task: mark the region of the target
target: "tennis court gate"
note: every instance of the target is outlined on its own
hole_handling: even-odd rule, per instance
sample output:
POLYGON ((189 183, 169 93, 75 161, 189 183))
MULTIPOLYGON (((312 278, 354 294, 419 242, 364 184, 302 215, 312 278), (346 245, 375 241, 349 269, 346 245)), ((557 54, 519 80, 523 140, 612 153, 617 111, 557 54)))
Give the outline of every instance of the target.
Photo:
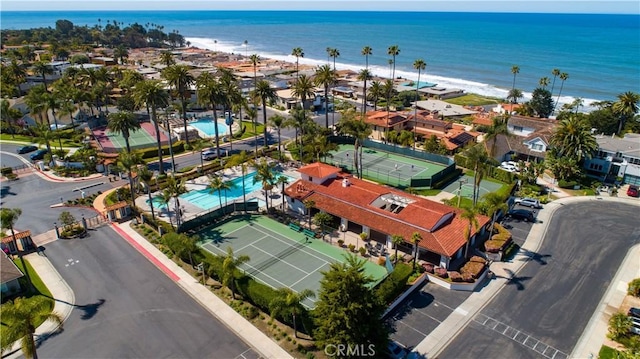
POLYGON ((177 230, 178 233, 182 233, 196 229, 205 227, 210 225, 229 214, 246 211, 249 212, 257 212, 259 208, 259 204, 258 201, 251 201, 245 202, 239 201, 241 202, 233 202, 221 207, 202 214, 181 224, 177 230))

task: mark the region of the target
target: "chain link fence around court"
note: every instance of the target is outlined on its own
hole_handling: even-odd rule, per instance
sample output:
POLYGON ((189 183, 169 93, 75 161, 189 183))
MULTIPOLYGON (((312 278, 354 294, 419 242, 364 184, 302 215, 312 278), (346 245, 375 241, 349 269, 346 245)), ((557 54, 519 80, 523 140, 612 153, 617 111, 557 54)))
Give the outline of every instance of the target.
POLYGON ((195 230, 209 226, 216 223, 220 219, 230 214, 234 213, 247 211, 248 212, 257 212, 259 208, 259 202, 255 201, 240 202, 235 202, 235 201, 224 206, 205 212, 201 212, 193 218, 183 221, 177 230, 178 234, 179 233, 195 230))
MULTIPOLYGON (((413 148, 383 143, 366 139, 362 142, 365 149, 363 155, 363 177, 382 182, 393 186, 402 187, 425 188, 425 187, 438 188, 446 184, 449 179, 456 176, 456 168, 455 161, 449 157, 413 149, 413 148), (389 162, 390 154, 407 157, 414 160, 426 161, 432 163, 442 166, 442 170, 431 173, 425 173, 421 171, 414 172, 412 167, 411 173, 405 173, 399 170, 392 164, 385 166, 384 163, 389 162), (367 149, 374 149, 375 155, 366 154, 367 149)), ((341 158, 336 160, 332 163, 351 172, 355 170, 353 163, 353 159, 347 160, 341 158)), ((356 142, 352 137, 342 136, 331 136, 329 140, 339 144, 352 145, 356 142)))

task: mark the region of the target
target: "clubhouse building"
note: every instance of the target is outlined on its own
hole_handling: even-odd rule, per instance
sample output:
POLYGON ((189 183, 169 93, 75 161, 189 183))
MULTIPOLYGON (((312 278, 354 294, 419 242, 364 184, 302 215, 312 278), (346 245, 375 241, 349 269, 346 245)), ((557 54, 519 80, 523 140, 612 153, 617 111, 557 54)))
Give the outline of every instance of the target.
MULTIPOLYGON (((418 244, 418 259, 452 270, 463 264, 466 244, 465 231, 470 223, 461 217, 462 210, 385 186, 358 179, 336 167, 321 163, 313 163, 298 169, 302 177, 286 188, 285 193, 287 202, 290 209, 302 215, 307 213, 306 203, 312 200, 311 215, 320 212, 328 213, 334 218, 331 227, 353 232, 357 234, 366 233, 370 241, 382 244, 389 249, 393 249, 392 236, 399 235, 405 240, 399 247, 401 252, 412 253, 413 246, 411 239, 414 233, 419 233, 422 239, 418 244)), ((490 218, 478 214, 478 228, 473 229, 471 235, 471 247, 477 246, 490 225, 490 218)))

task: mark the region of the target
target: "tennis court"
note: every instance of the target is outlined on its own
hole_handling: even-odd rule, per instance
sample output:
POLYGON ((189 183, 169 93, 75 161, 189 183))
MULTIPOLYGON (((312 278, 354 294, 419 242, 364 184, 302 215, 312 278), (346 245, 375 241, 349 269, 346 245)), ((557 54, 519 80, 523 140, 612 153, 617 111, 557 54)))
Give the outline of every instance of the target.
MULTIPOLYGON (((399 155, 379 150, 364 148, 362 155, 363 176, 391 185, 403 186, 410 187, 412 179, 429 179, 447 168, 441 164, 399 155)), ((353 173, 354 169, 353 163, 354 149, 352 145, 340 145, 340 150, 331 153, 333 157, 327 160, 335 166, 345 168, 353 173)))
MULTIPOLYGON (((127 148, 123 135, 115 133, 104 127, 92 129, 95 139, 102 145, 104 152, 117 152, 127 148)), ((129 141, 130 147, 133 149, 137 149, 156 146, 156 133, 153 124, 146 122, 142 122, 140 130, 130 132, 129 141)), ((160 134, 162 144, 168 143, 168 139, 165 134, 161 132, 160 134)))
MULTIPOLYGON (((443 191, 451 193, 457 196, 460 192, 462 197, 471 198, 473 197, 473 184, 474 180, 472 176, 464 175, 457 180, 453 181, 446 186, 443 191)), ((482 198, 485 194, 498 191, 504 184, 495 182, 485 179, 480 182, 478 189, 478 198, 482 198)))
MULTIPOLYGON (((265 216, 239 216, 216 227, 210 227, 197 233, 202 238, 201 247, 216 255, 226 256, 228 247, 232 248, 236 256, 245 255, 249 256, 250 261, 240 266, 245 273, 265 284, 277 289, 287 287, 297 292, 308 288, 318 294, 323 271, 329 271, 331 263, 344 262, 346 251, 317 239, 308 238, 304 233, 295 231, 282 223, 272 220, 265 216)), ((387 275, 386 268, 368 260, 365 266, 365 272, 373 278, 376 284, 387 275)), ((317 298, 309 298, 302 303, 309 308, 315 308, 317 298)))

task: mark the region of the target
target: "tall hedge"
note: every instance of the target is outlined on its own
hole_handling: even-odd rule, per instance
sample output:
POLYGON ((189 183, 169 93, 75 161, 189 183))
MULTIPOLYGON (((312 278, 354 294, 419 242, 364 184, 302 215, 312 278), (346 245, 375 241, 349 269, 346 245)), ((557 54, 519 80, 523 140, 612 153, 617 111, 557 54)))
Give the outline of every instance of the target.
POLYGON ((413 271, 413 269, 410 265, 403 263, 397 263, 394 269, 378 286, 376 290, 376 296, 384 303, 390 303, 402 293, 405 289, 407 282, 413 271))

